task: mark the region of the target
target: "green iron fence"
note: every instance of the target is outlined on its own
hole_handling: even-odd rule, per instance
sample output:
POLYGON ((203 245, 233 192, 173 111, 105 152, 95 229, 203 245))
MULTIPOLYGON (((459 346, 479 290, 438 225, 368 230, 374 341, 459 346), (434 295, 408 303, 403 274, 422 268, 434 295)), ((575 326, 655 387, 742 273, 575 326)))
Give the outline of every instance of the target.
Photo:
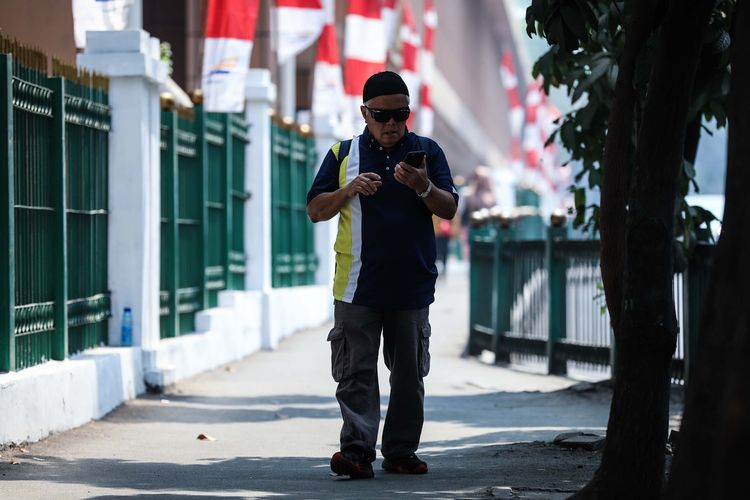
POLYGON ((312 182, 317 159, 313 136, 305 129, 275 118, 272 123, 272 219, 272 287, 284 287, 314 284, 318 261, 315 253, 314 230, 306 215, 306 193, 312 182))
POLYGON ((161 171, 162 175, 160 309, 160 334, 163 339, 195 331, 195 312, 218 304, 218 291, 225 289, 244 289, 245 273, 244 228, 244 205, 249 197, 244 187, 245 149, 248 142, 248 126, 241 115, 206 113, 198 103, 193 110, 174 110, 170 100, 163 100, 161 120, 161 171))
POLYGON ((26 368, 51 359, 62 360, 71 352, 106 343, 109 296, 107 289, 107 177, 110 110, 107 104, 106 80, 54 62, 53 77, 47 74, 48 59, 45 54, 0 36, 0 132, 2 136, 0 182, 0 231, 8 243, 0 246, 0 259, 9 264, 0 270, 0 372, 26 368))
MULTIPOLYGON (((543 240, 523 240, 517 231, 521 221, 508 217, 489 217, 485 214, 476 221, 470 232, 471 245, 470 278, 470 321, 468 353, 476 356, 484 350, 494 351, 496 362, 544 362, 549 373, 564 374, 569 370, 602 370, 611 366, 612 335, 602 289, 599 259, 599 242, 595 240, 567 240, 565 227, 553 225, 547 229, 547 237, 543 240)), ((694 350, 701 304, 707 281, 713 245, 698 245, 686 272, 675 276, 676 311, 681 327, 672 368, 672 378, 677 383, 685 380, 694 350)))
POLYGON ((108 105, 107 80, 97 76, 87 77, 85 72, 76 74, 74 68, 55 62, 53 71, 65 77, 66 165, 67 169, 68 277, 68 306, 69 352, 73 353, 98 345, 106 344, 108 339, 108 328, 107 321, 110 315, 110 299, 107 276, 108 264, 108 157, 111 111, 108 105))

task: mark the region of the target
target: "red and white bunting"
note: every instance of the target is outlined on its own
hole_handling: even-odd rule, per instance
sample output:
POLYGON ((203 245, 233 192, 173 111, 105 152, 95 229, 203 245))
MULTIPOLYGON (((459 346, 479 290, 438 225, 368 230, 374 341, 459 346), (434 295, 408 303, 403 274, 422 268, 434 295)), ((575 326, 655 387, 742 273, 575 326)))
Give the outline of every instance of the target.
POLYGON ((519 175, 523 168, 523 162, 521 156, 521 133, 523 128, 524 116, 524 109, 521 103, 518 88, 518 78, 515 69, 511 52, 506 49, 503 54, 500 69, 501 78, 506 94, 509 110, 509 120, 511 140, 511 162, 513 170, 519 175))
POLYGON ((550 161, 549 153, 545 159, 545 142, 549 136, 547 132, 550 126, 546 111, 547 105, 546 96, 542 87, 541 79, 537 79, 531 82, 527 90, 526 99, 526 120, 523 137, 523 150, 526 167, 536 173, 543 181, 546 189, 556 192, 558 187, 554 177, 554 166, 543 164, 550 161))
POLYGON ((250 61, 259 7, 259 0, 208 0, 202 79, 202 86, 204 93, 204 106, 206 111, 225 112, 241 112, 244 106, 246 76, 250 61))
POLYGON ((386 51, 385 30, 381 15, 382 7, 381 0, 350 0, 345 22, 344 65, 344 87, 346 95, 347 104, 352 116, 352 131, 357 133, 362 130, 365 124, 358 107, 362 104, 362 90, 367 78, 373 74, 385 70, 386 62, 386 51))
POLYGON ((335 26, 335 0, 323 0, 326 19, 326 23, 319 38, 314 73, 312 111, 314 116, 329 117, 333 119, 334 123, 339 125, 343 119, 341 115, 345 110, 343 82, 338 43, 335 26))
POLYGON ((322 30, 326 20, 325 14, 321 0, 276 0, 275 19, 278 45, 277 52, 278 62, 282 64, 303 51, 317 40, 322 30))
POLYGON ((397 9, 397 0, 382 0, 381 17, 384 25, 386 45, 387 50, 392 48, 393 44, 394 44, 398 26, 397 9))
POLYGON ((433 77, 434 67, 434 62, 433 47, 435 32, 438 22, 438 17, 432 0, 425 0, 424 9, 424 30, 423 45, 420 60, 421 88, 419 98, 420 109, 419 124, 419 135, 428 136, 432 135, 434 127, 434 114, 431 103, 431 98, 430 94, 433 77))
POLYGON ((418 56, 421 43, 421 39, 417 31, 415 20, 410 4, 406 1, 402 3, 402 23, 400 27, 401 52, 402 56, 402 65, 400 73, 406 84, 409 91, 410 99, 410 105, 412 112, 407 122, 407 126, 411 129, 418 112, 419 108, 420 76, 418 70, 418 56))

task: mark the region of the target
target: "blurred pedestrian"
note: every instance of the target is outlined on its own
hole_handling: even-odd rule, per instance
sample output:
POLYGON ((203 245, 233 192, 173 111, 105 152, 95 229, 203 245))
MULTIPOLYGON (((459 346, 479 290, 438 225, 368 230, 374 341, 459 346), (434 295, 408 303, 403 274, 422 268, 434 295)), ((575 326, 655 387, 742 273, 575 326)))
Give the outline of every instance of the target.
POLYGON ((457 224, 455 217, 453 221, 444 219, 433 214, 433 228, 435 233, 436 247, 436 263, 439 277, 445 277, 447 270, 447 263, 450 250, 450 241, 454 235, 454 220, 457 224))
POLYGON ((490 168, 486 166, 480 165, 475 168, 472 174, 467 187, 463 190, 459 206, 461 229, 461 237, 463 248, 463 254, 468 256, 468 229, 471 219, 471 214, 476 211, 485 208, 491 208, 497 204, 490 168))

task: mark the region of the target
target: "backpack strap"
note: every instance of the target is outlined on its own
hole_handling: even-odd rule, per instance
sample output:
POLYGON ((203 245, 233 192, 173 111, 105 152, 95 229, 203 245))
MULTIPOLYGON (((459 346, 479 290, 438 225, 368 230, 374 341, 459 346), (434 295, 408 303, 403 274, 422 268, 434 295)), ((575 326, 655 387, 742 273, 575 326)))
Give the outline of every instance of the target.
POLYGON ((344 159, 348 156, 351 145, 352 139, 347 139, 349 140, 342 141, 336 144, 332 147, 332 151, 338 162, 339 169, 344 159))

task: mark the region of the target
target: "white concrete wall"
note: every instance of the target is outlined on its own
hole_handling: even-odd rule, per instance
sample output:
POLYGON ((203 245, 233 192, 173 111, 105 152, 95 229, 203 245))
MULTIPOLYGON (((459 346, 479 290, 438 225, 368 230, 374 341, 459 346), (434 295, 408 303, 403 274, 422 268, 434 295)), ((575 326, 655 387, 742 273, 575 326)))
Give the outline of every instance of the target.
POLYGON ((268 324, 263 333, 263 349, 275 349, 280 341, 297 331, 322 325, 333 318, 333 298, 330 286, 314 285, 274 289, 268 292, 265 297, 265 314, 268 324))
POLYGON ((17 372, 0 375, 0 444, 13 442, 34 441, 41 439, 52 433, 67 430, 102 417, 126 400, 134 398, 145 391, 140 348, 98 348, 64 361, 53 361, 17 372))

